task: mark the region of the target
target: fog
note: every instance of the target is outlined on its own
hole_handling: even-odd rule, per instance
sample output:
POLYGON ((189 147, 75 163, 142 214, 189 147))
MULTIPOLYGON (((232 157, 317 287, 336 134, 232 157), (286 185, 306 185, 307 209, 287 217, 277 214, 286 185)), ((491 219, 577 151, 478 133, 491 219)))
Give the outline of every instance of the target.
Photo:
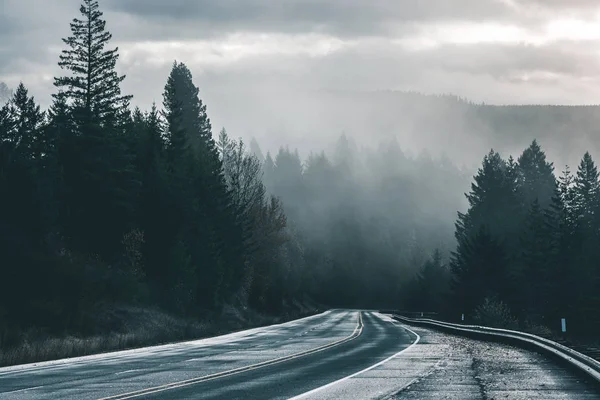
POLYGON ((210 102, 211 94, 207 92, 207 102, 210 108, 213 122, 216 126, 225 126, 232 136, 242 136, 247 142, 255 137, 264 149, 275 153, 281 145, 297 149, 304 159, 312 152, 331 151, 338 137, 343 134, 352 139, 358 147, 374 148, 395 139, 404 152, 416 156, 425 151, 435 157, 447 157, 460 168, 473 175, 483 156, 492 148, 507 157, 511 154, 515 157, 534 140, 538 140, 559 172, 568 164, 575 168, 585 152, 600 153, 598 125, 600 121, 600 106, 545 106, 541 105, 505 106, 479 104, 451 95, 425 95, 413 92, 387 91, 287 91, 280 88, 237 93, 225 102, 210 102))
MULTIPOLYGON (((536 137, 558 167, 577 164, 585 150, 595 151, 595 120, 587 110, 530 110, 524 112, 472 107, 449 98, 435 99, 401 94, 407 92, 459 96, 477 104, 599 104, 600 61, 593 54, 600 33, 595 25, 596 3, 591 1, 563 2, 537 1, 461 0, 451 7, 441 0, 426 4, 380 0, 367 6, 361 1, 288 1, 277 6, 266 0, 209 2, 179 1, 175 7, 165 7, 163 1, 127 1, 103 0, 101 4, 120 54, 117 70, 128 75, 122 90, 135 95, 132 104, 148 110, 153 100, 160 103, 164 79, 175 59, 190 66, 217 131, 225 126, 233 137, 256 138, 264 148, 274 151, 282 144, 298 149, 304 158, 312 151, 330 148, 343 132, 359 144, 374 147, 395 137, 404 150, 416 154, 425 149, 436 156, 445 152, 455 163, 474 171, 484 153, 493 147, 506 155, 517 153, 536 137)), ((22 79, 43 108, 48 108, 53 90, 52 77, 61 72, 55 63, 68 27, 64 22, 79 5, 79 0, 52 2, 36 0, 28 6, 12 0, 3 8, 0 35, 3 46, 0 62, 0 79, 14 89, 22 79), (41 13, 31 14, 25 9, 33 4, 41 13)))
POLYGON ((344 0, 308 1, 231 0, 213 1, 114 1, 51 0, 7 1, 0 18, 0 246, 8 256, 1 272, 16 279, 2 279, 0 306, 11 303, 5 318, 18 333, 52 326, 55 332, 100 332, 94 309, 99 305, 156 307, 180 317, 217 320, 254 311, 280 316, 318 307, 409 307, 443 312, 452 319, 463 312, 474 318, 486 304, 519 320, 523 327, 567 315, 583 333, 589 315, 599 307, 600 180, 594 160, 600 153, 600 76, 598 6, 593 1, 476 0, 416 2, 344 0), (93 25, 93 41, 109 38, 111 44, 91 43, 87 32, 93 25), (556 179, 567 163, 576 174, 556 179), (101 8, 107 23, 91 10, 101 8))

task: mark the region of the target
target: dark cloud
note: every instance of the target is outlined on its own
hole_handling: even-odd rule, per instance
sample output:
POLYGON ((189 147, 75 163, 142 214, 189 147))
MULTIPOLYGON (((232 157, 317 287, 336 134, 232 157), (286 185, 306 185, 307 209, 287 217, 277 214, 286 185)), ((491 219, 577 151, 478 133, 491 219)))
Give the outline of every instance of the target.
MULTIPOLYGON (((514 43, 442 44, 428 49, 413 51, 392 43, 392 39, 405 39, 424 34, 438 23, 488 22, 505 23, 535 32, 554 15, 592 15, 591 10, 598 7, 597 1, 585 0, 289 0, 99 0, 110 30, 123 55, 118 67, 129 76, 125 84, 126 92, 135 94, 143 105, 160 98, 161 89, 172 60, 176 58, 187 63, 216 103, 224 101, 225 93, 252 92, 270 85, 294 90, 301 88, 411 89, 432 92, 452 92, 488 101, 506 101, 516 95, 537 101, 545 96, 549 101, 569 96, 575 101, 589 101, 591 89, 580 82, 597 82, 600 69, 599 61, 586 42, 551 42, 536 46, 514 43), (295 40, 294 34, 321 33, 352 44, 319 56, 275 50, 226 60, 226 51, 218 42, 237 32, 277 33, 295 40), (170 49, 158 54, 136 49, 138 42, 169 41, 193 42, 199 38, 217 45, 201 49, 170 49), (531 92, 535 82, 548 82, 548 87, 531 92)), ((43 101, 53 89, 50 77, 60 71, 56 65, 60 49, 64 47, 60 39, 69 34, 69 21, 78 15, 80 0, 1 0, 3 9, 0 15, 0 79, 12 85, 21 78, 32 87, 34 93, 43 101)), ((250 39, 240 45, 254 46, 250 39)), ((276 44, 285 47, 286 41, 276 44)))
POLYGON ((194 34, 204 36, 234 31, 287 32, 317 32, 349 37, 372 35, 384 35, 402 28, 402 25, 429 21, 446 20, 462 21, 466 20, 479 21, 487 19, 506 20, 516 17, 515 10, 499 0, 456 0, 452 1, 442 0, 375 0, 371 1, 357 0, 221 0, 182 0, 170 2, 162 0, 106 0, 104 4, 110 10, 126 14, 140 19, 151 20, 159 25, 168 24, 178 21, 183 24, 179 34, 187 34, 186 23, 193 27, 194 34))

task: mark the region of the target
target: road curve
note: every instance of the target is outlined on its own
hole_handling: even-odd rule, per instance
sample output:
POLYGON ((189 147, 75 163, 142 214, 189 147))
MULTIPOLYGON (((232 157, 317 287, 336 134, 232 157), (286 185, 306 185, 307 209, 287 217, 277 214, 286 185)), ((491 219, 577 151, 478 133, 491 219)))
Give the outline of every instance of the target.
POLYGON ((437 398, 460 399, 487 399, 500 394, 502 398, 579 399, 596 399, 600 398, 586 383, 550 363, 539 355, 504 346, 467 340, 424 329, 404 326, 379 313, 367 311, 333 310, 316 316, 281 324, 197 341, 70 360, 0 369, 0 399, 80 399, 84 400, 165 399, 325 399, 356 398, 422 399, 437 398), (503 387, 496 387, 497 382, 505 383, 503 387), (546 394, 537 398, 536 392, 546 394))

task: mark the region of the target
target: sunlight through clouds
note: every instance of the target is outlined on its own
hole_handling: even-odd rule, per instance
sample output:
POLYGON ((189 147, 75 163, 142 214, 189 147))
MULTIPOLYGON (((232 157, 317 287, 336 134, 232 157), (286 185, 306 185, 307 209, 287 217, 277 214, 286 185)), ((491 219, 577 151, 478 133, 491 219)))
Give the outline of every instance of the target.
MULTIPOLYGON (((209 77, 216 91, 228 86, 240 90, 256 86, 331 88, 350 87, 374 90, 389 88, 427 91, 457 91, 476 100, 506 102, 515 95, 527 99, 534 94, 526 85, 539 79, 554 82, 532 100, 543 98, 573 102, 597 102, 600 88, 571 89, 583 82, 596 82, 600 74, 600 5, 594 0, 442 0, 412 1, 386 0, 323 0, 319 1, 295 0, 178 0, 174 7, 161 0, 101 0, 108 25, 121 56, 117 67, 130 77, 124 83, 134 93, 144 93, 148 82, 160 82, 147 93, 161 93, 160 83, 173 60, 185 61, 193 71, 209 77), (140 83, 133 77, 153 76, 140 83), (488 87, 481 91, 483 80, 488 87), (564 93, 575 96, 567 100, 564 93)), ((11 0, 4 3, 4 24, 0 15, 0 41, 3 50, 0 59, 0 80, 15 86, 15 76, 25 77, 32 90, 44 103, 54 89, 51 80, 38 78, 55 74, 63 37, 68 33, 68 22, 76 13, 80 0, 11 0)), ((155 96, 141 94, 135 99, 145 105, 155 96)))
POLYGON ((121 44, 121 56, 124 63, 133 63, 143 60, 151 64, 160 65, 167 63, 172 63, 174 59, 184 59, 195 65, 202 66, 215 66, 231 64, 255 57, 274 56, 303 56, 312 58, 325 56, 354 45, 357 41, 345 41, 335 37, 313 34, 294 35, 249 33, 235 33, 221 39, 210 40, 132 42, 121 44))

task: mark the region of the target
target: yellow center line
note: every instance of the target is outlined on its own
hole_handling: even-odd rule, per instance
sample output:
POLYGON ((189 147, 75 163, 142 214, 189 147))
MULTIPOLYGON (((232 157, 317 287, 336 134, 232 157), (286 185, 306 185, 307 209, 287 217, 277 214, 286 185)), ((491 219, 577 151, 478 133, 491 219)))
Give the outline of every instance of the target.
POLYGON ((287 361, 323 351, 350 341, 355 339, 361 335, 363 330, 362 312, 358 312, 357 325, 351 335, 333 342, 311 349, 274 359, 243 367, 204 376, 161 385, 153 387, 116 395, 101 398, 97 400, 124 400, 160 392, 192 385, 220 378, 227 377, 244 372, 253 370, 287 361))

